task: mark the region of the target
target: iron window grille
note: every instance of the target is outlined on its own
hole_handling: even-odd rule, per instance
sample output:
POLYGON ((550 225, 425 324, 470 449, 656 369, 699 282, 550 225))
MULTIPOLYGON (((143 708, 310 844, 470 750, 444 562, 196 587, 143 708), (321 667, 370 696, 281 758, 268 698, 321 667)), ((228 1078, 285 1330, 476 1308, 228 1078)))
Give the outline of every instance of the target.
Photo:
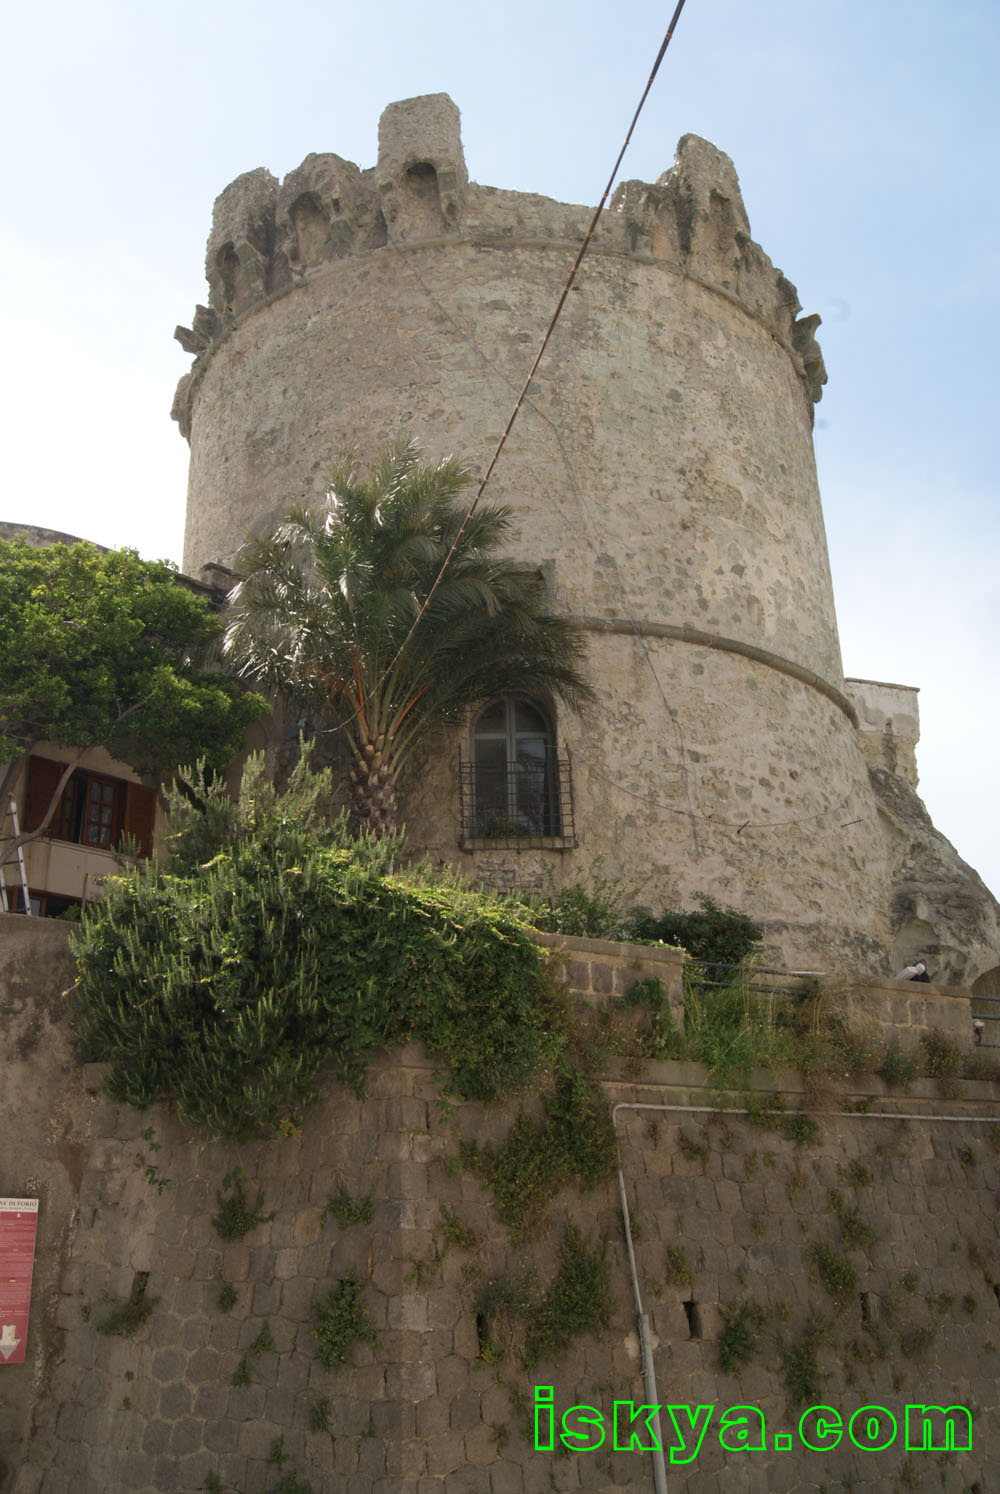
POLYGON ((576 846, 571 757, 558 759, 548 755, 542 762, 515 762, 503 767, 490 767, 463 759, 459 753, 460 843, 464 849, 497 848, 518 850, 537 849, 570 849, 576 846))

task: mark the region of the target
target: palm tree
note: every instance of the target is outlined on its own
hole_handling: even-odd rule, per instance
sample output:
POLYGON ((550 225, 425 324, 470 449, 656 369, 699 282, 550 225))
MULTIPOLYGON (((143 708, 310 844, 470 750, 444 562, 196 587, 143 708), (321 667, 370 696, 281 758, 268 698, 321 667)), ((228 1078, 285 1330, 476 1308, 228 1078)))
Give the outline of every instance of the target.
POLYGON ((398 782, 416 748, 438 727, 459 722, 466 712, 500 693, 549 691, 574 707, 593 697, 581 673, 584 640, 572 623, 546 613, 542 578, 498 554, 513 531, 509 510, 479 505, 463 528, 467 507, 459 498, 471 479, 452 459, 434 467, 422 461, 411 442, 392 443, 368 476, 361 476, 349 460, 336 467, 323 502, 292 509, 271 536, 252 539, 241 553, 223 649, 241 671, 287 699, 311 706, 341 728, 350 750, 354 805, 361 825, 383 835, 396 827, 398 782))

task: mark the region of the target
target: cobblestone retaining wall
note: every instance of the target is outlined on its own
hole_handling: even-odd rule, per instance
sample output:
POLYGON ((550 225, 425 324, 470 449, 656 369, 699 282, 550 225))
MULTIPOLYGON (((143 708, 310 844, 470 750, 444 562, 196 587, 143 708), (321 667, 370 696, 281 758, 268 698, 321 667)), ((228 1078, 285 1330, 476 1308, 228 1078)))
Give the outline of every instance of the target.
MULTIPOLYGON (((534 1450, 523 1421, 536 1385, 552 1385, 557 1413, 582 1402, 610 1418, 614 1400, 646 1400, 617 1179, 585 1195, 567 1189, 526 1244, 514 1249, 496 1220, 491 1190, 455 1161, 461 1140, 502 1141, 517 1107, 442 1109, 435 1077, 419 1049, 405 1049, 373 1064, 366 1100, 332 1088, 296 1138, 244 1147, 195 1140, 161 1107, 140 1116, 82 1093, 74 1103, 80 1159, 76 1208, 40 1176, 40 1245, 66 1234, 51 1310, 32 1319, 46 1352, 32 1419, 5 1444, 4 1494, 157 1494, 219 1487, 239 1494, 309 1485, 316 1494, 529 1494, 535 1490, 652 1488, 649 1455, 610 1447, 566 1456, 534 1450), (558 1363, 483 1362, 476 1308, 482 1287, 522 1265, 549 1282, 567 1218, 592 1241, 606 1240, 613 1296, 606 1330, 577 1339, 558 1363), (350 1366, 322 1369, 310 1327, 315 1298, 353 1272, 377 1329, 374 1346, 356 1343, 350 1366), (240 1241, 223 1244, 212 1224, 223 1179, 242 1166, 250 1204, 261 1194, 263 1219, 240 1241), (154 1310, 130 1338, 99 1333, 114 1306, 140 1290, 154 1310), (372 1216, 341 1228, 323 1209, 341 1185, 356 1202, 371 1196, 372 1216), (479 1241, 460 1247, 446 1211, 479 1241), (328 1429, 309 1430, 325 1398, 328 1429), (224 1284, 236 1295, 230 1311, 218 1305, 224 1284), (232 1384, 245 1358, 249 1384, 232 1384)), ((719 1099, 698 1065, 652 1064, 636 1076, 619 1064, 602 1081, 616 1110, 624 1184, 661 1403, 717 1408, 696 1462, 669 1475, 686 1491, 933 1488, 988 1491, 1000 1478, 997 1376, 1000 1366, 997 1088, 965 1082, 954 1101, 923 1080, 905 1097, 870 1079, 828 1099, 816 1139, 806 1145, 713 1108, 719 1099), (898 1442, 883 1451, 806 1452, 797 1441, 795 1392, 844 1413, 875 1403, 900 1421, 898 1442), (947 1453, 907 1451, 902 1444, 904 1406, 918 1401, 971 1409, 972 1449, 947 1453), (767 1451, 723 1451, 717 1430, 723 1409, 752 1403, 764 1412, 767 1451), (740 1372, 722 1373, 719 1336, 741 1307, 759 1311, 740 1372), (838 1262, 840 1296, 827 1290, 838 1262)), ((757 1076, 761 1093, 780 1088, 795 1110, 803 1088, 797 1075, 757 1076)), ((5 1154, 2 1191, 17 1194, 26 1184, 5 1154)), ((76 1070, 58 1081, 71 1094, 82 1084, 76 1070)), ((5 1386, 31 1367, 0 1368, 5 1386)))

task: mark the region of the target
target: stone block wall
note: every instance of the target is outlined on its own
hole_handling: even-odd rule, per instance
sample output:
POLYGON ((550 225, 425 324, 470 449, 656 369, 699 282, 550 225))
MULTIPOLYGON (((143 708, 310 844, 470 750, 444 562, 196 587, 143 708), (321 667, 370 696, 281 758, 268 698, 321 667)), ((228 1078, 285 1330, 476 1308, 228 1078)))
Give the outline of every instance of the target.
MULTIPOLYGON (((652 1487, 649 1454, 613 1448, 569 1454, 536 1450, 527 1419, 536 1386, 551 1386, 557 1414, 582 1403, 611 1420, 614 1400, 646 1401, 617 1178, 584 1193, 566 1188, 520 1244, 498 1223, 492 1190, 459 1157, 462 1140, 496 1145, 509 1133, 519 1106, 444 1106, 432 1067, 416 1047, 383 1056, 372 1067, 364 1100, 333 1084, 294 1138, 245 1146, 202 1142, 161 1106, 139 1115, 94 1097, 95 1070, 19 1068, 66 1042, 51 1022, 46 1044, 8 1068, 19 1150, 2 1152, 0 1189, 15 1194, 37 1185, 41 1209, 31 1365, 1 1369, 5 1423, 3 1494, 157 1494, 217 1487, 241 1494, 307 1485, 317 1494, 528 1494, 532 1491, 652 1487), (493 1283, 531 1269, 542 1289, 554 1276, 566 1221, 606 1249, 612 1286, 606 1327, 573 1339, 561 1357, 523 1369, 515 1355, 482 1357, 481 1293, 493 1283), (312 1327, 315 1300, 353 1273, 376 1330, 374 1345, 358 1342, 344 1367, 322 1368, 312 1327), (237 1168, 259 1220, 239 1241, 223 1242, 213 1224, 226 1178, 237 1168), (65 1106, 76 1171, 49 1165, 41 1106, 65 1106), (98 1331, 133 1293, 153 1308, 130 1337, 98 1331), (324 1206, 342 1190, 364 1208, 355 1223, 339 1223, 324 1206), (28 1127, 16 1124, 16 1104, 36 1082, 38 1099, 28 1127)), ((697 1064, 649 1064, 638 1076, 618 1060, 601 1081, 613 1107, 640 1294, 650 1322, 658 1402, 716 1408, 696 1460, 670 1472, 671 1486, 701 1491, 810 1488, 990 1490, 1000 1474, 1000 1288, 998 1088, 966 1082, 951 1100, 930 1080, 892 1094, 876 1078, 827 1096, 814 1138, 750 1124, 744 1096, 720 1096, 697 1064), (899 1439, 881 1453, 843 1444, 825 1454, 803 1449, 795 1430, 803 1392, 843 1414, 876 1403, 900 1419, 899 1439), (951 1453, 905 1449, 901 1421, 908 1403, 963 1404, 971 1413, 972 1448, 951 1453), (766 1428, 766 1451, 724 1451, 718 1438, 721 1412, 733 1405, 759 1406, 766 1428), (751 1323, 747 1358, 723 1371, 727 1324, 751 1323)), ((600 991, 632 954, 566 939, 570 960, 587 967, 590 992, 600 991)), ((800 1105, 800 1077, 759 1074, 753 1087, 800 1105)), ((13 938, 56 943, 65 935, 21 922, 13 938)))

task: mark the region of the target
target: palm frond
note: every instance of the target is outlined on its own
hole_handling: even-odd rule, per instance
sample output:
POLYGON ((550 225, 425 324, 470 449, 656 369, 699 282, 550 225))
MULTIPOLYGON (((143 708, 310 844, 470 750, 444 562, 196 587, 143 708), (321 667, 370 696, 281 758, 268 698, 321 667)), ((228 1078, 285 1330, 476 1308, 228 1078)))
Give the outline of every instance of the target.
POLYGON ((280 693, 318 703, 345 728, 358 768, 358 799, 395 806, 395 773, 429 731, 503 691, 548 692, 577 707, 593 697, 583 673, 583 637, 569 622, 548 615, 541 577, 501 555, 514 530, 509 509, 482 504, 464 526, 469 477, 452 458, 435 466, 423 462, 412 442, 398 439, 387 447, 370 473, 362 475, 350 454, 338 461, 323 500, 292 509, 270 535, 250 538, 238 561, 240 579, 232 592, 223 648, 236 667, 280 693), (449 563, 436 590, 435 583, 448 555, 449 563))

